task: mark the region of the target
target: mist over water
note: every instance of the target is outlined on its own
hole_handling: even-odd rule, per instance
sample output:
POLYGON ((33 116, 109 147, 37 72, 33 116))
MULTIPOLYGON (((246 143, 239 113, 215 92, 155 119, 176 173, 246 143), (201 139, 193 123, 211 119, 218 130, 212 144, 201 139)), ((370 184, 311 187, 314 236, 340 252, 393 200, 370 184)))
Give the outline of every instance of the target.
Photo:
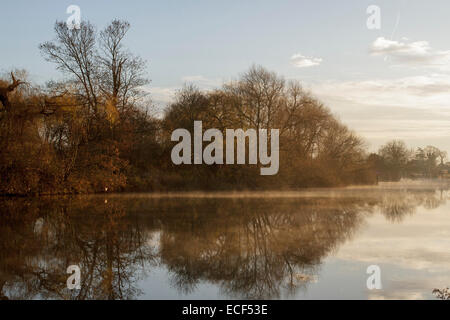
POLYGON ((443 182, 386 183, 376 187, 355 187, 319 190, 258 192, 137 194, 101 195, 60 198, 1 199, 0 248, 0 296, 4 299, 206 299, 222 298, 267 299, 382 299, 405 298, 434 299, 433 289, 446 287, 450 282, 450 242, 449 187, 443 182), (383 290, 368 290, 366 269, 371 265, 380 265, 383 290), (78 265, 81 270, 81 290, 69 291, 66 287, 68 265, 78 265))

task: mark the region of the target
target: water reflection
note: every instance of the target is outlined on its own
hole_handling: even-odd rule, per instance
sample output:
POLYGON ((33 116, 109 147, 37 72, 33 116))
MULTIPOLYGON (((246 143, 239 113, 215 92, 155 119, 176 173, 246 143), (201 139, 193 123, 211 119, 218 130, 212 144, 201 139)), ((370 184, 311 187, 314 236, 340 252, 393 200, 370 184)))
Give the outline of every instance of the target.
POLYGON ((200 283, 208 283, 220 288, 225 297, 254 299, 293 296, 300 290, 306 291, 309 285, 318 279, 323 260, 335 253, 341 245, 352 239, 371 216, 380 211, 390 223, 397 223, 414 214, 418 207, 436 208, 446 203, 447 191, 430 189, 396 190, 374 189, 316 194, 312 196, 272 197, 191 197, 109 196, 107 200, 98 196, 61 199, 42 199, 38 200, 14 199, 1 200, 0 241, 0 297, 4 299, 136 299, 144 293, 139 283, 155 268, 163 267, 167 270, 171 287, 181 294, 196 292, 200 283), (68 265, 79 265, 82 271, 81 290, 69 291, 66 287, 68 265))
POLYGON ((253 199, 247 201, 237 200, 225 200, 192 201, 191 203, 167 202, 164 209, 165 217, 160 220, 162 233, 160 245, 160 259, 168 268, 173 276, 173 283, 182 291, 193 291, 197 282, 206 281, 219 284, 224 292, 233 297, 246 298, 277 298, 282 288, 293 290, 305 284, 298 275, 305 275, 304 279, 310 279, 317 271, 322 259, 350 236, 362 221, 361 214, 365 210, 356 202, 330 204, 328 199, 302 200, 286 200, 274 206, 273 200, 253 199))
POLYGON ((144 262, 153 262, 156 256, 151 247, 147 245, 148 237, 139 222, 127 215, 122 203, 104 205, 101 201, 44 201, 32 202, 25 200, 11 200, 2 202, 3 211, 0 228, 0 292, 3 298, 18 299, 42 298, 47 299, 128 299, 136 297, 139 293, 134 285, 144 262), (70 265, 79 265, 82 271, 81 291, 69 291, 66 287, 66 268, 70 265))
POLYGON ((401 222, 406 216, 410 216, 414 214, 419 206, 422 206, 427 209, 434 209, 446 203, 447 192, 441 189, 442 190, 416 190, 413 192, 410 190, 405 190, 398 192, 392 192, 394 193, 387 192, 382 195, 380 205, 379 205, 381 213, 390 221, 395 222, 401 222))

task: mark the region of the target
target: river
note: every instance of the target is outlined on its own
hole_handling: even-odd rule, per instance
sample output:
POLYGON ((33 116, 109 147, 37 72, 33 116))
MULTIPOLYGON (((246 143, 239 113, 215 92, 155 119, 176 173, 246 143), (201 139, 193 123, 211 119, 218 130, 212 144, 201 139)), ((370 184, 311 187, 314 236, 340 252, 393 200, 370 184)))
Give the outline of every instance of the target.
POLYGON ((9 299, 436 299, 433 290, 450 286, 450 187, 443 182, 385 183, 375 187, 359 187, 299 191, 142 194, 119 194, 65 197, 48 197, 32 199, 0 199, 0 298, 9 299), (67 289, 67 268, 72 265, 79 266, 81 290, 67 289), (367 280, 371 275, 367 273, 369 266, 377 266, 381 289, 368 289, 367 280))

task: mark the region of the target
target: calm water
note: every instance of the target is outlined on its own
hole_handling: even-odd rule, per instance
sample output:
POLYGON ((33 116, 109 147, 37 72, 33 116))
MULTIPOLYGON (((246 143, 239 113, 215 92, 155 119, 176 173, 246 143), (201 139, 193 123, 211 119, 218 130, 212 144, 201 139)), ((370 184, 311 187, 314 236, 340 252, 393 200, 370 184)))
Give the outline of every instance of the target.
POLYGON ((386 184, 379 187, 318 190, 299 192, 185 194, 157 195, 153 194, 92 196, 71 198, 15 199, 0 199, 0 297, 13 299, 291 299, 435 299, 432 289, 450 286, 450 192, 446 186, 428 183, 386 184), (80 265, 82 290, 69 291, 66 287, 68 265, 80 265), (382 290, 368 290, 366 269, 371 265, 378 265, 381 269, 382 290))

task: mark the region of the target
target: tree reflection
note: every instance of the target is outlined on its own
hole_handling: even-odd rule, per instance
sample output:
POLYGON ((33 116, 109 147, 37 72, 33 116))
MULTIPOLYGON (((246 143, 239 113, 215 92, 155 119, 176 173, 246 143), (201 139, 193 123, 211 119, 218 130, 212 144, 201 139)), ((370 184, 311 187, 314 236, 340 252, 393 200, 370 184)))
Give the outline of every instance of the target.
POLYGON ((278 298, 281 290, 292 291, 314 278, 323 258, 349 237, 362 222, 363 208, 357 203, 344 203, 337 205, 327 205, 328 200, 302 201, 285 201, 273 207, 273 200, 221 200, 210 201, 206 207, 204 201, 192 201, 188 204, 177 202, 168 202, 165 210, 171 218, 161 221, 163 232, 160 251, 162 261, 172 273, 174 285, 182 292, 189 292, 195 289, 196 284, 203 281, 219 284, 225 293, 232 297, 247 298, 278 298))
POLYGON ((334 252, 358 230, 368 216, 379 211, 390 221, 397 222, 414 213, 417 207, 436 208, 444 203, 447 196, 445 192, 409 191, 405 192, 381 192, 372 197, 357 196, 351 197, 270 198, 195 198, 109 197, 107 201, 99 196, 84 198, 50 199, 35 201, 23 199, 1 200, 2 210, 0 224, 0 299, 132 299, 140 297, 139 281, 156 266, 162 265, 169 271, 171 285, 183 294, 194 292, 200 283, 209 283, 220 287, 223 294, 233 298, 258 299, 269 299, 285 297, 296 294, 298 290, 306 290, 308 285, 317 278, 324 259, 334 252), (66 268, 71 265, 78 265, 82 271, 81 290, 69 291, 66 287, 66 268))
POLYGON ((393 192, 384 192, 379 205, 381 212, 390 222, 400 222, 407 216, 413 215, 418 207, 422 206, 428 210, 436 208, 446 203, 445 191, 425 190, 404 190, 404 191, 392 193, 393 192))
POLYGON ((154 260, 154 252, 146 243, 147 239, 141 229, 139 222, 126 215, 123 206, 116 204, 106 204, 99 200, 91 201, 85 206, 83 201, 47 201, 31 205, 26 201, 15 200, 2 203, 7 207, 8 215, 2 217, 0 236, 1 249, 0 270, 0 291, 4 297, 15 299, 30 299, 34 298, 55 299, 129 299, 137 297, 139 292, 134 285, 139 275, 138 268, 143 269, 143 264, 154 260), (67 277, 66 270, 69 265, 78 265, 82 271, 81 290, 69 291, 66 284, 67 277))

